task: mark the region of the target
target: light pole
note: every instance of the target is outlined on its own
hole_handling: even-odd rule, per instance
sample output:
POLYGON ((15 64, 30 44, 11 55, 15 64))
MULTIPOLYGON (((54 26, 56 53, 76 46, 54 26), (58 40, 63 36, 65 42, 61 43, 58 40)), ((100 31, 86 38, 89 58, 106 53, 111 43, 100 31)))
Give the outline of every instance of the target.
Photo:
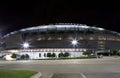
POLYGON ((31 45, 27 42, 23 42, 22 47, 25 49, 29 48, 30 46, 31 45))
POLYGON ((72 46, 73 44, 74 50, 78 44, 78 40, 75 39, 71 41, 72 46))

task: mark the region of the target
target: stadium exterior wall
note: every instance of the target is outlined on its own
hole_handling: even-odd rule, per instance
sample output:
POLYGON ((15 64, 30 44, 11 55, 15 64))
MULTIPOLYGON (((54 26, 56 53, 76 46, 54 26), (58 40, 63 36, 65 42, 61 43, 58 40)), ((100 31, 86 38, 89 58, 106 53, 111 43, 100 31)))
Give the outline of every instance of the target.
POLYGON ((53 52, 57 55, 56 57, 58 58, 58 54, 62 52, 69 52, 70 54, 69 58, 70 57, 78 57, 82 56, 82 53, 88 50, 92 51, 93 53, 98 52, 108 52, 113 49, 120 50, 120 34, 116 32, 107 30, 102 28, 86 26, 87 25, 77 24, 60 24, 56 25, 48 25, 33 27, 22 29, 18 31, 12 32, 6 35, 0 39, 0 44, 1 54, 10 53, 8 52, 12 53, 14 52, 21 55, 24 54, 29 54, 31 60, 32 59, 37 59, 48 58, 43 55, 46 53, 53 53, 53 52), (28 43, 30 46, 26 48, 22 47, 24 43, 28 43), (72 44, 73 39, 77 41, 77 44, 75 45, 72 44))

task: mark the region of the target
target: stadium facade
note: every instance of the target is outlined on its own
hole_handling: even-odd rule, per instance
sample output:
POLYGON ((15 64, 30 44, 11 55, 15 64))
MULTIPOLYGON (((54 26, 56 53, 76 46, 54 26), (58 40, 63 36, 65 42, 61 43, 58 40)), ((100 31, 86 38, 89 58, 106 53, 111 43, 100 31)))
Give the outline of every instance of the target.
POLYGON ((44 25, 33 27, 26 28, 16 31, 10 33, 6 35, 0 39, 0 46, 1 54, 5 55, 6 54, 12 53, 16 53, 20 55, 24 54, 28 54, 30 57, 30 59, 38 59, 47 58, 46 55, 48 53, 55 53, 57 58, 60 52, 69 52, 70 54, 69 58, 70 57, 78 57, 82 56, 85 51, 89 50, 96 54, 97 53, 101 53, 108 52, 113 49, 120 50, 120 34, 116 32, 108 30, 102 28, 89 26, 81 24, 66 24, 60 23, 62 24, 48 25, 44 25))

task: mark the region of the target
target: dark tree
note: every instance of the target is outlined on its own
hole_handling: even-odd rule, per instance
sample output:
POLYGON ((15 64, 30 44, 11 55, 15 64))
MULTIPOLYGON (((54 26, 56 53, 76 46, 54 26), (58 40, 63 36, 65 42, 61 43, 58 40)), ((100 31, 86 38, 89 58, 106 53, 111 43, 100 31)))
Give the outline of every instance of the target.
POLYGON ((29 55, 27 54, 25 54, 25 59, 29 59, 29 55))
POLYGON ((52 53, 52 57, 56 57, 56 54, 54 53, 52 53))
POLYGON ((47 57, 51 57, 52 56, 51 53, 47 53, 47 57))
POLYGON ((25 59, 25 55, 21 55, 21 59, 25 59))
POLYGON ((64 57, 68 57, 70 54, 67 52, 65 52, 64 55, 64 57))

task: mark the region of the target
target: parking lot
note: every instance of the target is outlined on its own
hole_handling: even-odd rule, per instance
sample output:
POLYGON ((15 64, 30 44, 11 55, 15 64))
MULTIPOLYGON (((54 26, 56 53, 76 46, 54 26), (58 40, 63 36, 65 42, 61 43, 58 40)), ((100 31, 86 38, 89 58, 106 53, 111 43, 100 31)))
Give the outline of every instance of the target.
POLYGON ((0 61, 0 69, 7 69, 24 70, 34 70, 42 73, 42 78, 51 78, 49 77, 54 78, 119 78, 120 76, 120 57, 103 57, 105 58, 97 59, 85 59, 63 60, 29 60, 13 61, 0 61))

